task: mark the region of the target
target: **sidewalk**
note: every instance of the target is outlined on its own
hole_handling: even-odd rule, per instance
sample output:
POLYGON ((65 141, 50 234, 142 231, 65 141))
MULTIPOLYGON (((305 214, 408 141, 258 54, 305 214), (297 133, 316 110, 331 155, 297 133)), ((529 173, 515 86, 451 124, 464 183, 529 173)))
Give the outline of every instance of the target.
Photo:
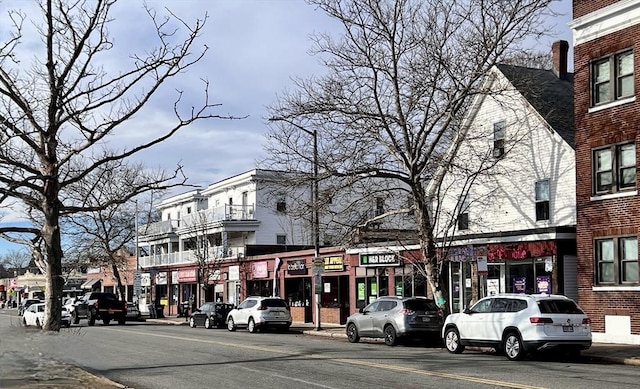
MULTIPOLYGON (((636 366, 640 366, 640 345, 597 343, 593 343, 590 349, 582 351, 582 357, 592 363, 599 363, 620 364, 636 366)), ((291 327, 291 332, 298 332, 310 336, 316 336, 346 339, 345 325, 331 324, 321 324, 321 330, 316 330, 314 323, 308 323, 294 322, 291 327)), ((188 325, 188 321, 183 318, 173 317, 168 317, 160 319, 148 319, 145 321, 161 324, 188 325)), ((488 349, 474 348, 467 348, 470 350, 485 351, 488 349)), ((367 341, 382 342, 382 339, 369 339, 367 341)))

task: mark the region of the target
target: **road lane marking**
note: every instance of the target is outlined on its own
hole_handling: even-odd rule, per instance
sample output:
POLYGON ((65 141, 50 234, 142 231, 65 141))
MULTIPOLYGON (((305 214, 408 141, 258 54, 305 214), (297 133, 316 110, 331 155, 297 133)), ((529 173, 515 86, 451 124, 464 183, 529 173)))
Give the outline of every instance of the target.
MULTIPOLYGON (((524 384, 482 378, 442 372, 425 370, 397 365, 381 364, 373 362, 339 358, 330 358, 329 360, 352 365, 371 367, 398 372, 402 372, 448 379, 517 389, 546 389, 543 387, 535 386, 524 384)), ((153 333, 149 333, 112 327, 104 329, 109 330, 162 338, 169 338, 179 340, 213 344, 227 347, 248 349, 293 356, 302 356, 320 359, 327 360, 326 356, 318 354, 302 354, 285 351, 276 350, 272 348, 252 345, 242 345, 235 343, 224 342, 215 340, 200 339, 188 337, 153 333)))

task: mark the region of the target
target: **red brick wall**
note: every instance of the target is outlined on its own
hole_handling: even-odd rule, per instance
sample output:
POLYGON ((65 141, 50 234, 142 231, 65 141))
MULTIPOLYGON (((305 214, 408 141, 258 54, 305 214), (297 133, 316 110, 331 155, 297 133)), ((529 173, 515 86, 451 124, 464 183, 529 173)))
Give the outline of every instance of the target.
POLYGON ((621 0, 573 0, 573 18, 575 19, 597 10, 616 3, 621 0))
MULTIPOLYGON (((587 312, 591 318, 594 332, 604 332, 604 315, 631 315, 632 334, 640 334, 640 292, 628 291, 593 291, 594 281, 594 260, 593 239, 602 236, 616 236, 626 234, 637 234, 640 230, 640 202, 637 196, 624 197, 606 200, 591 200, 592 192, 591 152, 593 148, 620 142, 635 140, 636 144, 640 145, 639 131, 640 127, 640 100, 590 113, 590 60, 633 47, 634 53, 635 77, 635 93, 640 98, 640 25, 575 46, 574 55, 575 143, 576 147, 577 221, 578 273, 579 303, 587 312)), ((612 0, 576 0, 574 4, 574 17, 578 17, 602 7, 617 2, 612 0)))

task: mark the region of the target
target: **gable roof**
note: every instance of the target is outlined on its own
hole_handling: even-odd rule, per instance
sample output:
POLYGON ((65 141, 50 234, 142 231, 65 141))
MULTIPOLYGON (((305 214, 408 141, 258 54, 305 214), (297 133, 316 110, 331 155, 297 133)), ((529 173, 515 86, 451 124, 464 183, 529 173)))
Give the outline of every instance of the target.
POLYGON ((496 65, 500 71, 541 116, 571 147, 575 149, 574 140, 574 131, 573 73, 567 73, 566 78, 561 79, 556 76, 552 70, 538 69, 502 64, 496 65))

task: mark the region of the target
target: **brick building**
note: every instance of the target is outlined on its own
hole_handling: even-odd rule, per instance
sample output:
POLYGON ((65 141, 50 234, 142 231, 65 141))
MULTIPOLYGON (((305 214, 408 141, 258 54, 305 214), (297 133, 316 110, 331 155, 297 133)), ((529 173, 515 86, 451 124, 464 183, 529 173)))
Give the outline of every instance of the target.
POLYGON ((573 0, 573 20, 570 24, 574 35, 574 86, 576 165, 577 233, 579 283, 578 288, 579 302, 591 318, 595 341, 640 344, 640 273, 638 261, 638 233, 640 225, 637 179, 637 146, 640 123, 638 94, 640 90, 638 62, 640 61, 640 0, 573 0))

